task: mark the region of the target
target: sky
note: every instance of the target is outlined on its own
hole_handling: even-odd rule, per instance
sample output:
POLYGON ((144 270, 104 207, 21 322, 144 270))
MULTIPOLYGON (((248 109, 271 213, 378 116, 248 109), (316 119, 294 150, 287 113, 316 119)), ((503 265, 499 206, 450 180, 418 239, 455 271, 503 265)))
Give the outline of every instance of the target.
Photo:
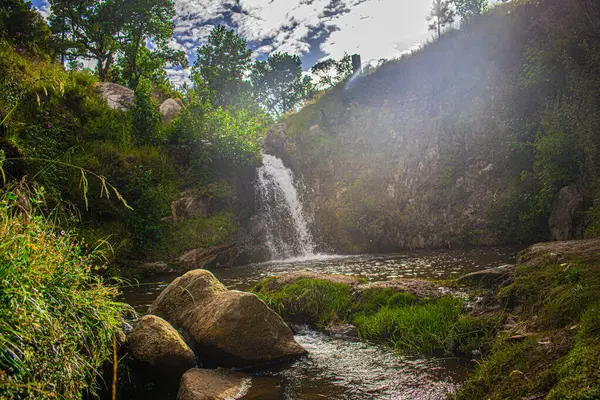
MULTIPOLYGON (((431 6, 430 0, 176 0, 176 26, 172 46, 186 51, 191 65, 195 61, 196 47, 203 44, 213 26, 224 23, 246 39, 256 58, 264 59, 270 52, 281 51, 299 55, 303 63, 303 69, 307 70, 318 61, 329 57, 340 59, 345 53, 361 55, 363 63, 380 59, 396 57, 422 43, 431 37, 425 18, 431 6)), ((169 73, 174 83, 181 83, 186 79, 188 71, 170 69, 169 73)), ((32 0, 33 4, 46 16, 50 12, 46 0, 32 0)))

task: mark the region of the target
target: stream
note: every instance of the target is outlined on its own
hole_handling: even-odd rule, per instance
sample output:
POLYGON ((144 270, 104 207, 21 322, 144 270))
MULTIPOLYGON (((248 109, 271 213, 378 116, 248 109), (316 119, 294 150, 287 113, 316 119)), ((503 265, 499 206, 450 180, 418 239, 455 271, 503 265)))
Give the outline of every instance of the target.
MULTIPOLYGON (((253 377, 253 387, 244 399, 284 400, 305 400, 328 399, 352 400, 375 399, 444 399, 448 393, 454 393, 464 379, 470 367, 470 361, 465 359, 396 355, 391 349, 381 345, 333 338, 305 327, 296 334, 296 340, 308 350, 309 355, 302 359, 274 368, 249 371, 253 377)), ((216 269, 212 272, 228 289, 247 290, 266 277, 291 271, 308 270, 325 273, 334 273, 358 275, 373 281, 387 280, 397 278, 423 278, 446 279, 479 270, 514 262, 514 257, 518 249, 509 247, 458 250, 412 251, 398 254, 347 256, 315 256, 229 268, 216 269)), ((142 315, 158 295, 179 273, 163 276, 153 277, 125 290, 122 299, 132 305, 142 315)))

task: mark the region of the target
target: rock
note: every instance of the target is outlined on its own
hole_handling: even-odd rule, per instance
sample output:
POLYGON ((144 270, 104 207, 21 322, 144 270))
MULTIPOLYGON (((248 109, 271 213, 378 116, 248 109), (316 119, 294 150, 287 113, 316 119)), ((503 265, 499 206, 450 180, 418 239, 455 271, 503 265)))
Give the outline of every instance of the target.
POLYGON ((391 289, 400 292, 407 292, 419 298, 438 297, 446 294, 450 294, 451 292, 448 288, 440 287, 439 284, 430 281, 419 279, 396 279, 394 280, 368 283, 357 286, 355 290, 359 295, 366 290, 378 288, 381 289, 391 289))
POLYGON ((247 392, 251 385, 251 378, 245 373, 218 368, 213 370, 193 368, 189 370, 182 376, 177 397, 178 400, 228 400, 241 399, 247 392))
POLYGON ((106 101, 109 107, 113 109, 125 111, 126 110, 133 105, 134 93, 132 90, 116 83, 104 82, 99 82, 97 85, 101 95, 106 101))
POLYGON ((163 121, 165 122, 169 122, 176 118, 181 112, 184 106, 182 101, 178 98, 172 99, 174 98, 169 98, 162 103, 159 107, 159 111, 163 121))
POLYGON ((203 248, 191 250, 185 253, 177 259, 178 263, 182 264, 185 270, 196 269, 201 269, 216 261, 226 261, 226 254, 235 247, 235 244, 229 244, 211 247, 206 249, 203 248))
POLYGON ((298 357, 307 353, 294 339, 291 330, 275 312, 270 309, 254 294, 228 290, 207 270, 193 270, 174 280, 159 296, 148 312, 162 317, 181 330, 192 347, 205 366, 243 367, 263 364, 298 357))
POLYGON ((507 265, 509 264, 497 267, 474 272, 463 276, 457 279, 457 283, 462 283, 473 284, 489 288, 496 286, 505 281, 511 278, 514 273, 515 265, 507 265))
POLYGON ((162 261, 156 261, 158 262, 147 263, 141 264, 138 271, 140 275, 145 276, 150 276, 159 274, 163 274, 170 273, 171 269, 168 264, 162 261))
POLYGON ((209 207, 206 201, 200 197, 195 195, 191 192, 183 192, 180 198, 171 203, 171 209, 173 220, 177 221, 177 220, 199 216, 208 217, 209 211, 209 207))
POLYGON ((552 212, 548 222, 552 240, 562 240, 579 239, 583 237, 583 214, 584 212, 583 197, 575 185, 571 185, 561 188, 558 195, 555 199, 552 206, 552 212))
POLYGON ((153 315, 146 315, 140 319, 129 336, 128 341, 130 351, 134 359, 158 372, 167 374, 178 378, 186 371, 195 366, 195 359, 194 354, 184 341, 179 333, 167 322, 161 318, 153 315))
POLYGON ((309 271, 299 271, 295 272, 292 272, 272 277, 267 283, 266 289, 270 291, 276 291, 287 285, 291 284, 302 279, 315 279, 328 281, 334 283, 346 284, 351 286, 360 284, 363 280, 359 277, 355 276, 336 274, 328 274, 309 271))
POLYGON ((330 325, 324 330, 327 334, 335 338, 345 339, 347 340, 358 341, 358 334, 356 326, 351 324, 345 323, 343 324, 336 324, 330 325))

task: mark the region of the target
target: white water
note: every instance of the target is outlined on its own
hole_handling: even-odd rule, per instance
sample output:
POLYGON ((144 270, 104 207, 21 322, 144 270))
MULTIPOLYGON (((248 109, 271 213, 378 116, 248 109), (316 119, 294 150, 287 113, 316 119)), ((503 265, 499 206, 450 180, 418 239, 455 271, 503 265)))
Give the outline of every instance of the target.
POLYGON ((267 246, 271 254, 271 259, 280 260, 294 258, 310 259, 316 257, 314 240, 308 227, 308 220, 303 209, 294 180, 293 172, 283 164, 282 160, 272 155, 263 154, 263 164, 258 170, 258 187, 266 231, 267 241, 267 246))

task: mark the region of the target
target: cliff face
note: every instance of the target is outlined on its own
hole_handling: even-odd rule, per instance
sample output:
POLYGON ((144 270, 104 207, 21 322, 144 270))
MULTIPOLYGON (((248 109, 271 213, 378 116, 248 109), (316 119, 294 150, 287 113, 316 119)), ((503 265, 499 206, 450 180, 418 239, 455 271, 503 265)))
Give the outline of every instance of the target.
POLYGON ((388 251, 400 249, 546 240, 558 231, 572 239, 583 235, 585 224, 592 233, 595 221, 587 211, 594 213, 597 154, 600 131, 600 30, 600 5, 579 1, 548 0, 501 5, 459 30, 447 33, 438 41, 403 59, 386 63, 371 74, 353 80, 329 92, 273 128, 265 144, 266 150, 279 155, 300 176, 307 189, 303 198, 314 214, 314 228, 325 247, 344 252, 388 251), (551 230, 547 221, 554 215, 551 230))

